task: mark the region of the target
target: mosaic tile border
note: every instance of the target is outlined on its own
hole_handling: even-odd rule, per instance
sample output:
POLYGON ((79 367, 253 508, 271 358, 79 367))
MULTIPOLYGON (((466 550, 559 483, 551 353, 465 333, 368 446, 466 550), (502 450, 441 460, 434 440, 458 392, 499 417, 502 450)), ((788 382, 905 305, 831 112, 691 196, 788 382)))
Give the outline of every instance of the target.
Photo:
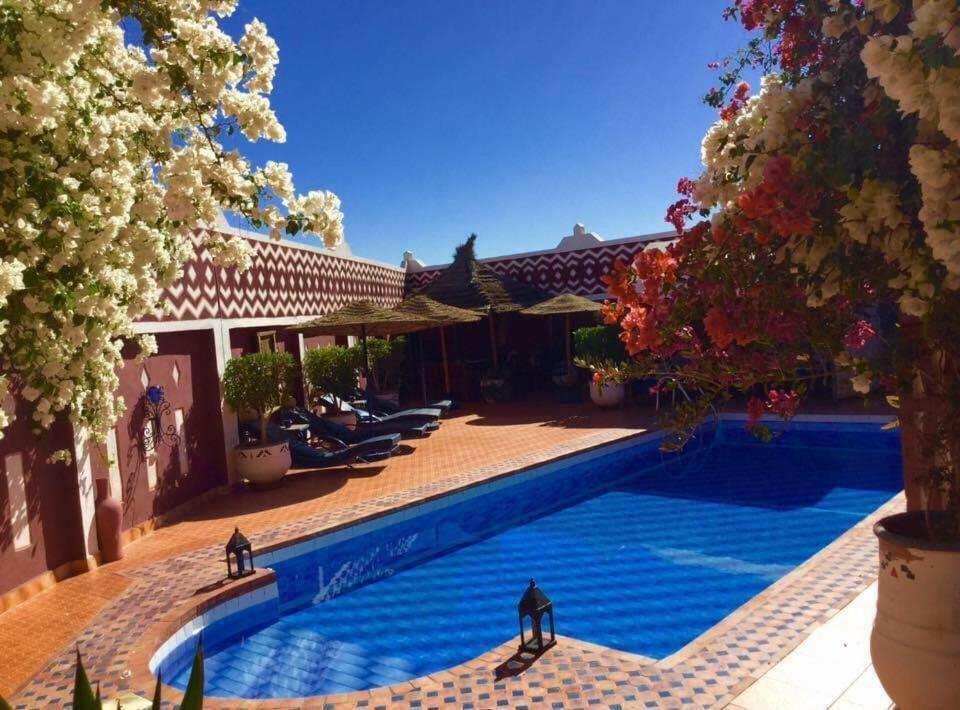
MULTIPOLYGON (((566 637, 522 674, 496 680, 493 670, 509 658, 516 648, 514 640, 456 668, 386 688, 334 696, 267 701, 207 699, 209 708, 494 708, 567 708, 720 707, 738 694, 871 583, 876 576, 877 552, 871 526, 875 520, 903 508, 902 496, 897 496, 780 581, 736 611, 684 649, 659 663, 566 637)), ((100 681, 104 698, 132 692, 149 698, 155 682, 149 671, 149 659, 173 632, 218 604, 272 581, 272 572, 263 571, 238 583, 224 583, 220 548, 211 546, 124 573, 135 580, 123 595, 102 611, 78 639, 89 675, 100 681)), ((254 546, 263 550, 273 549, 526 469, 579 454, 619 440, 650 437, 651 433, 631 434, 601 432, 577 441, 473 470, 403 492, 293 522, 253 537, 254 546)), ((59 707, 69 701, 74 665, 72 646, 58 656, 16 696, 16 708, 59 707)), ((174 688, 165 688, 165 706, 173 707, 181 696, 174 688)))

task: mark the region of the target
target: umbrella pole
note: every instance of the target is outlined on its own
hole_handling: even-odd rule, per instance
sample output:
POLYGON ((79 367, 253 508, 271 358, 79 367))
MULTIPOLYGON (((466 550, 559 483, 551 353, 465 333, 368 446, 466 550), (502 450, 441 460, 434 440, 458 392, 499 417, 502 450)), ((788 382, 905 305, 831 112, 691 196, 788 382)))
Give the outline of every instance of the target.
POLYGON ((573 363, 572 364, 571 331, 571 314, 565 314, 565 330, 566 352, 567 369, 566 376, 568 380, 571 378, 573 363))
POLYGON ((445 389, 444 396, 449 397, 451 390, 450 376, 449 369, 447 347, 445 333, 445 328, 442 324, 439 329, 440 331, 440 338, 445 389))
POLYGON ((493 366, 494 370, 499 370, 499 362, 496 339, 495 326, 493 318, 493 312, 491 311, 488 316, 488 322, 493 366))
POLYGON ((366 401, 369 407, 370 376, 369 371, 369 366, 367 345, 366 338, 366 326, 362 324, 360 332, 363 372, 366 384, 365 389, 368 396, 366 401))
POLYGON ((420 370, 421 392, 424 405, 425 407, 428 401, 427 396, 427 390, 425 368, 425 361, 423 339, 423 332, 417 334, 420 356, 420 370))

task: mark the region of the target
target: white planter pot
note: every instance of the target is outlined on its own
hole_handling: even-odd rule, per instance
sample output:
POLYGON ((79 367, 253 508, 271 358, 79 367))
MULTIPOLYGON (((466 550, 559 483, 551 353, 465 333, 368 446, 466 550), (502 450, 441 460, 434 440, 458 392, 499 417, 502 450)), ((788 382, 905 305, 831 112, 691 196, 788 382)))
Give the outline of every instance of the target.
POLYGON ((596 383, 590 382, 590 396, 592 401, 597 405, 605 408, 619 406, 624 401, 626 390, 624 384, 610 384, 604 385, 601 389, 596 383))
POLYGON ((882 519, 874 528, 879 540, 880 560, 877 613, 871 637, 871 655, 877 675, 887 693, 901 710, 934 710, 960 707, 960 542, 940 543, 928 540, 922 532, 924 513, 906 513, 882 519))
POLYGON ((263 446, 257 444, 239 446, 234 449, 237 472, 257 488, 270 488, 280 484, 291 465, 291 454, 287 441, 263 446))

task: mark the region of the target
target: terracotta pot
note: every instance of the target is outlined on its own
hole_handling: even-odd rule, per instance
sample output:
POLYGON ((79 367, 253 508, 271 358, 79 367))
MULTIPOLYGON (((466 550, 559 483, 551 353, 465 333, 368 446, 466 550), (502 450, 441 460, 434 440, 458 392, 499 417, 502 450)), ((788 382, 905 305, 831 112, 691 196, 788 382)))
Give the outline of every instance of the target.
POLYGON ((901 710, 957 708, 960 703, 960 538, 946 543, 932 540, 927 532, 927 515, 935 525, 945 523, 953 513, 915 511, 887 517, 877 523, 874 529, 879 541, 880 562, 877 613, 871 638, 871 653, 877 675, 889 696, 901 710))
POLYGON ((592 401, 597 405, 605 408, 619 406, 624 401, 626 389, 624 384, 607 384, 600 388, 596 383, 590 382, 590 396, 592 401))
POLYGON ((236 462, 237 472, 257 488, 273 488, 281 483, 292 462, 288 443, 285 441, 266 445, 248 444, 239 446, 234 449, 236 462))
POLYGON ((106 563, 113 562, 123 558, 123 547, 121 534, 123 513, 121 503, 109 495, 108 479, 96 479, 97 499, 95 515, 101 562, 106 563))

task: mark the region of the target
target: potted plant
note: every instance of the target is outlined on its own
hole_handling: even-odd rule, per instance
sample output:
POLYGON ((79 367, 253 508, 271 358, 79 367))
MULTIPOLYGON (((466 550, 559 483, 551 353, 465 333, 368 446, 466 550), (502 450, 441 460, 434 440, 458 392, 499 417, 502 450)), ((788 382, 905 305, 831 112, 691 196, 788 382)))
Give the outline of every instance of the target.
POLYGON ((245 479, 259 487, 267 487, 279 484, 291 465, 289 445, 286 441, 270 442, 267 432, 267 424, 271 414, 286 403, 290 395, 290 385, 297 366, 291 354, 283 352, 260 352, 232 359, 227 362, 223 378, 224 399, 239 415, 248 411, 255 414, 259 425, 259 439, 252 443, 242 443, 235 448, 237 472, 245 479))
MULTIPOLYGON (((904 430, 904 458, 917 458, 913 467, 921 472, 916 481, 922 501, 919 509, 884 517, 873 527, 879 543, 879 570, 877 611, 871 636, 871 653, 874 667, 887 693, 903 708, 954 707, 960 697, 960 683, 956 672, 960 665, 960 490, 954 473, 960 448, 960 421, 943 416, 952 406, 943 396, 912 396, 888 398, 899 410, 898 422, 904 430)), ((938 370, 930 367, 928 375, 938 370)))
POLYGON ((601 325, 577 329, 574 333, 574 362, 579 366, 587 369, 591 372, 590 391, 591 400, 600 407, 611 407, 620 405, 625 399, 625 383, 629 380, 624 365, 627 358, 623 344, 619 338, 619 329, 610 326, 601 325))
POLYGON ((509 373, 503 369, 490 368, 481 375, 480 382, 481 394, 486 402, 491 403, 506 402, 511 401, 514 397, 514 389, 510 379, 509 373))
MULTIPOLYGON (((354 398, 358 385, 358 351, 348 347, 333 345, 309 349, 305 354, 303 361, 304 374, 309 390, 316 394, 328 394, 338 399, 347 400, 354 398)), ((355 414, 342 412, 334 407, 324 405, 324 416, 339 424, 353 426, 356 422, 355 414)))
MULTIPOLYGON (((381 398, 399 402, 400 381, 406 344, 406 339, 401 336, 387 340, 382 338, 368 338, 367 347, 371 378, 374 392, 381 398)), ((357 344, 357 360, 362 357, 357 344)))

